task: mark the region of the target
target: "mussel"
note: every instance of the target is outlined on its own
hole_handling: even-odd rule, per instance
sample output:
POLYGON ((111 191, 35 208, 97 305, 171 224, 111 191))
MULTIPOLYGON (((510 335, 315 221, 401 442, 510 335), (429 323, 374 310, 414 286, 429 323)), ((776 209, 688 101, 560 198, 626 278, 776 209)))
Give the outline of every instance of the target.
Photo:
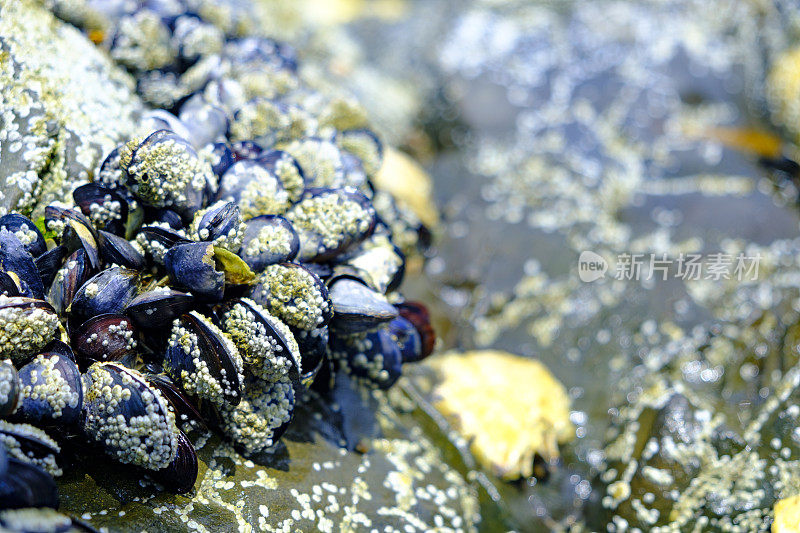
POLYGON ((163 366, 168 375, 190 395, 208 401, 217 406, 236 405, 241 397, 242 369, 242 359, 236 346, 225 334, 205 317, 194 311, 174 320, 171 333, 165 353, 163 366))
POLYGON ((205 300, 218 301, 222 299, 225 287, 225 274, 216 268, 214 244, 203 242, 201 243, 192 243, 178 244, 169 249, 164 256, 164 264, 171 281, 176 285, 186 289, 196 296, 205 300))
POLYGON ((137 348, 137 331, 130 317, 118 314, 101 314, 91 318, 78 327, 72 334, 72 342, 80 367, 85 368, 98 361, 116 361, 131 365, 136 362, 137 348))
POLYGON ((4 229, 14 234, 20 242, 35 259, 47 251, 47 248, 44 237, 34 223, 27 217, 18 213, 10 213, 0 217, 0 229, 4 229))
POLYGON ((289 326, 310 330, 326 325, 331 318, 333 313, 327 289, 320 279, 309 270, 295 263, 279 263, 267 266, 263 273, 257 278, 256 283, 249 292, 249 297, 289 326))
MULTIPOLYGON (((13 457, 9 457, 4 444, 0 441, 0 509, 58 508, 58 496, 56 484, 52 476, 43 469, 26 461, 13 457)), ((0 512, 0 524, 4 529, 11 526, 4 521, 10 511, 0 512)), ((39 521, 37 527, 42 526, 39 521)))
POLYGON ((284 217, 277 215, 261 215, 250 219, 246 223, 246 227, 243 237, 240 254, 242 258, 254 272, 261 272, 270 264, 292 261, 297 255, 299 251, 299 239, 291 224, 284 217))
POLYGON ((168 130, 157 130, 143 140, 133 151, 128 165, 122 167, 129 179, 129 188, 145 204, 155 207, 169 207, 187 217, 201 207, 207 182, 213 178, 210 166, 199 158, 187 140, 168 130))
POLYGON ((398 316, 398 311, 386 298, 383 294, 368 287, 366 283, 354 276, 345 276, 334 279, 330 284, 328 290, 333 309, 333 319, 331 323, 331 329, 346 333, 360 332, 375 328, 382 323, 387 322, 398 316))
POLYGON ((113 362, 94 363, 83 376, 85 419, 83 429, 87 437, 101 444, 106 452, 121 462, 138 466, 151 470, 158 470, 168 467, 176 456, 179 439, 179 431, 176 425, 174 415, 160 391, 150 385, 142 374, 113 362))
POLYGON ((289 327, 250 299, 243 298, 229 301, 218 308, 217 313, 222 329, 230 335, 233 341, 239 349, 248 370, 257 377, 269 381, 276 381, 288 379, 295 384, 299 383, 301 371, 300 352, 296 341, 289 327))
POLYGON ((246 227, 242 219, 239 208, 232 202, 226 202, 220 201, 198 212, 195 216, 189 228, 189 234, 194 240, 210 242, 216 246, 222 247, 234 253, 238 252, 241 246, 246 227))
POLYGON ((81 286, 70 304, 68 309, 70 329, 74 330, 91 318, 103 314, 121 314, 127 305, 133 298, 139 290, 139 275, 136 271, 119 267, 112 267, 98 273, 81 286))
POLYGON ((55 353, 43 353, 38 355, 30 362, 19 369, 20 393, 20 404, 15 414, 15 418, 32 424, 57 422, 62 425, 73 424, 79 419, 82 407, 83 393, 80 372, 75 362, 69 358, 55 353))
POLYGON ((51 305, 42 300, 22 297, 8 297, 0 294, 0 358, 10 358, 15 364, 24 364, 33 354, 37 353, 54 338, 60 323, 58 315, 51 305))
POLYGON ((375 227, 376 217, 374 209, 367 198, 355 190, 311 188, 306 190, 301 200, 286 212, 285 216, 292 224, 300 238, 300 251, 298 257, 301 261, 326 261, 343 253, 369 236, 375 227))

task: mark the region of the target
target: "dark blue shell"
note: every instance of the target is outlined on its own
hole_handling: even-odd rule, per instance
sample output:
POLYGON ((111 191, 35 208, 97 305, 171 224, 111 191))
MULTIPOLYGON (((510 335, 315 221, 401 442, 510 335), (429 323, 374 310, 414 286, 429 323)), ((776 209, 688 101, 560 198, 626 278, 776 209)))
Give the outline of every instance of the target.
POLYGON ((56 483, 49 474, 37 466, 8 456, 5 446, 0 442, 0 509, 8 509, 42 507, 57 508, 59 503, 56 483))
POLYGON ((28 251, 35 259, 47 251, 45 240, 41 233, 34 223, 27 217, 18 213, 10 213, 0 217, 0 228, 4 228, 13 233, 22 231, 27 232, 31 232, 34 236, 33 240, 28 243, 22 243, 28 251))
POLYGON ((415 362, 421 359, 423 351, 422 346, 422 341, 419 333, 413 324, 408 320, 402 316, 398 316, 387 325, 388 330, 400 348, 403 363, 415 362))
POLYGON ((62 426, 78 422, 82 408, 83 394, 80 372, 75 362, 63 355, 46 353, 38 356, 32 361, 20 368, 18 373, 22 389, 21 402, 14 416, 22 421, 33 424, 44 423, 57 423, 62 426), (66 405, 58 409, 54 406, 53 401, 67 399, 65 395, 69 396, 66 405), (49 396, 50 386, 57 387, 49 396))
POLYGON ((234 157, 233 153, 226 143, 222 142, 214 143, 211 151, 212 155, 212 162, 211 164, 212 170, 218 177, 223 175, 234 162, 234 157))
POLYGON ((40 299, 44 298, 44 289, 41 277, 33 257, 28 250, 14 233, 5 228, 0 228, 0 269, 6 272, 15 274, 21 281, 25 283, 34 297, 40 299))
POLYGON ((213 244, 203 243, 188 243, 178 244, 169 249, 164 256, 164 264, 171 281, 180 287, 184 287, 200 299, 215 301, 222 301, 225 284, 224 272, 216 271, 213 258, 213 244))
POLYGON ((290 222, 280 215, 261 215, 252 218, 247 221, 240 254, 242 258, 255 273, 260 272, 269 265, 277 263, 291 261, 297 256, 300 244, 298 236, 290 222), (249 255, 245 251, 252 240, 257 238, 262 231, 271 227, 281 227, 289 233, 288 250, 285 254, 277 251, 263 250, 255 255, 249 255))
POLYGON ((139 274, 135 271, 119 267, 112 267, 97 274, 82 285, 71 302, 69 309, 69 321, 70 329, 75 329, 91 318, 103 314, 120 314, 137 293, 139 286, 139 274))
POLYGON ((401 375, 402 356, 400 347, 386 328, 382 328, 362 336, 344 336, 332 335, 330 342, 330 353, 339 369, 345 371, 359 383, 374 388, 387 389, 393 385, 401 375))

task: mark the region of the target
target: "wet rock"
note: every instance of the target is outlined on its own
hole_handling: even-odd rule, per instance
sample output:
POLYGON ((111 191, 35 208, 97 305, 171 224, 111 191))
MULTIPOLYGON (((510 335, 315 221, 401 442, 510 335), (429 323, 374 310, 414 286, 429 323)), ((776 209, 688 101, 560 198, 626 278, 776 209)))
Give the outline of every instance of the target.
POLYGON ((114 148, 120 139, 132 132, 134 116, 141 111, 141 105, 132 91, 132 81, 75 29, 61 22, 32 0, 2 0, 0 4, 0 127, 0 213, 12 208, 27 211, 50 200, 63 198, 76 181, 88 179, 100 157, 114 148))
POLYGON ((339 446, 344 440, 341 411, 331 411, 321 402, 311 399, 295 418, 284 438, 272 451, 245 458, 215 437, 198 450, 199 476, 193 492, 185 497, 158 492, 152 484, 120 472, 103 461, 65 473, 60 482, 61 510, 81 516, 95 527, 156 531, 182 531, 201 526, 211 530, 254 527, 264 530, 308 530, 337 531, 340 527, 357 530, 390 525, 400 530, 408 526, 429 530, 443 523, 443 527, 470 530, 478 518, 478 502, 474 489, 461 474, 446 464, 438 446, 415 425, 401 407, 391 405, 383 395, 373 402, 380 437, 365 436, 353 452, 339 446))

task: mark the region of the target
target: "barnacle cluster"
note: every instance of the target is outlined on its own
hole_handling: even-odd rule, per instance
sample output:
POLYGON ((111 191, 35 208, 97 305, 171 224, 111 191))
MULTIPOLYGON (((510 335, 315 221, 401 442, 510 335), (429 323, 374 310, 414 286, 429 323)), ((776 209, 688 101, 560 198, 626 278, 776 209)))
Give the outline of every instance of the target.
POLYGON ((366 388, 388 388, 399 378, 401 363, 417 361, 429 354, 434 338, 423 306, 405 301, 397 291, 403 276, 406 255, 417 244, 407 237, 427 230, 385 193, 376 207, 374 177, 380 168, 383 144, 362 119, 343 121, 340 101, 314 89, 300 73, 293 49, 264 37, 243 37, 187 3, 178 1, 108 7, 100 41, 135 78, 140 96, 165 108, 143 112, 135 132, 105 156, 91 173, 74 179, 70 196, 44 206, 37 217, 13 211, 0 218, 0 362, 0 435, 0 453, 23 462, 28 477, 0 468, 0 497, 14 483, 29 483, 26 495, 0 507, 52 506, 53 480, 29 473, 42 467, 57 476, 59 444, 32 423, 53 435, 70 434, 120 462, 140 468, 170 491, 185 492, 193 488, 199 467, 192 441, 208 426, 248 455, 267 451, 278 441, 310 386, 327 393, 343 372, 366 388), (406 235, 402 251, 395 241, 395 233, 406 235))

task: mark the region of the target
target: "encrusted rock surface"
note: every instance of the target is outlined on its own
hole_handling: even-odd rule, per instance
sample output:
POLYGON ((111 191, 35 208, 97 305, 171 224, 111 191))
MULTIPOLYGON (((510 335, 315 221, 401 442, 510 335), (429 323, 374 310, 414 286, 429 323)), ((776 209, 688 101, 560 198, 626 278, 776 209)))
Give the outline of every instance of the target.
POLYGON ((29 213, 37 204, 60 198, 67 191, 66 181, 86 180, 100 159, 134 129, 135 119, 142 107, 133 90, 133 82, 76 29, 58 20, 49 12, 30 0, 0 0, 0 212, 4 213, 13 208, 29 213))
POLYGON ((67 471, 60 483, 62 510, 82 517, 95 526, 112 530, 185 531, 259 530, 264 531, 358 531, 375 529, 392 531, 473 530, 478 517, 478 501, 473 487, 445 461, 440 445, 420 430, 407 411, 411 406, 398 390, 393 392, 397 401, 390 403, 385 396, 378 396, 362 404, 360 399, 342 398, 342 412, 334 412, 311 399, 273 453, 246 458, 215 437, 197 451, 201 469, 194 493, 182 497, 160 491, 102 458, 96 464, 67 471), (354 437, 362 453, 340 448, 340 439, 347 441, 354 437))

